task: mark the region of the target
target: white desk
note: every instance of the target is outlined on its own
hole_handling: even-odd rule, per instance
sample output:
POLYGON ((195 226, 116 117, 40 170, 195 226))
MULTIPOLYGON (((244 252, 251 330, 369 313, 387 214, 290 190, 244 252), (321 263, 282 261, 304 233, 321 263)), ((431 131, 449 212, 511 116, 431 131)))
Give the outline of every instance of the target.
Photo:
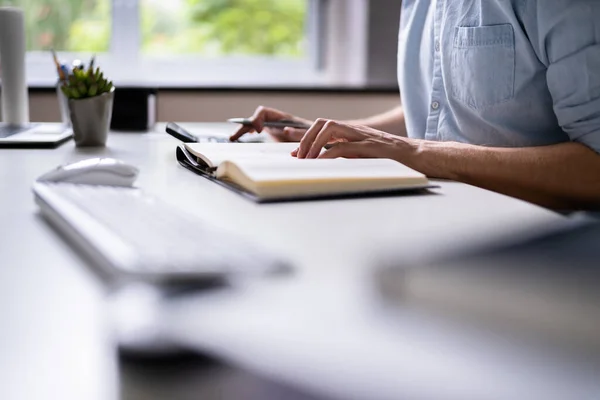
MULTIPOLYGON (((398 393, 418 395, 421 383, 414 375, 410 381, 383 379, 379 389, 369 387, 370 374, 353 380, 357 365, 343 371, 344 352, 368 340, 383 342, 396 330, 365 330, 365 317, 378 313, 373 307, 370 282, 376 262, 391 255, 418 256, 465 243, 486 240, 517 228, 559 221, 562 217, 550 211, 517 200, 458 183, 442 182, 435 195, 256 205, 177 166, 174 151, 177 141, 163 133, 112 133, 106 149, 76 149, 70 142, 55 150, 0 150, 0 297, 2 304, 2 331, 0 338, 2 398, 45 398, 49 392, 56 399, 105 399, 118 397, 117 372, 105 317, 104 288, 71 248, 38 216, 29 186, 36 177, 58 165, 98 155, 118 158, 141 167, 139 186, 214 223, 245 236, 295 261, 295 275, 275 281, 250 281, 225 291, 175 299, 166 304, 169 334, 240 365, 330 396, 373 395, 384 398, 402 388, 398 393), (333 348, 336 360, 323 360, 311 353, 333 348), (355 324, 357 335, 345 335, 355 324), (322 382, 329 372, 335 377, 322 382), (316 368, 306 368, 313 359, 316 368), (196 329, 203 333, 189 335, 196 329)), ((372 372, 395 366, 365 355, 387 350, 385 346, 364 346, 365 360, 372 372)), ((420 373, 443 379, 438 368, 421 361, 415 363, 420 373)))

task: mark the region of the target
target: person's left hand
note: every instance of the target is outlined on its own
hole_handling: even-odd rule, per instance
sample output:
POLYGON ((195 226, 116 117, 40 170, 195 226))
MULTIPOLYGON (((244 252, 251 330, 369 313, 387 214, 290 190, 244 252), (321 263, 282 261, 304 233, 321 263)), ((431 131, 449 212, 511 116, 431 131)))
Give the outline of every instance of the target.
POLYGON ((323 119, 317 119, 301 140, 298 148, 292 152, 292 156, 300 158, 389 158, 406 164, 418 149, 417 141, 397 136, 365 126, 351 125, 336 121, 323 119), (332 145, 328 150, 321 152, 326 145, 332 145))

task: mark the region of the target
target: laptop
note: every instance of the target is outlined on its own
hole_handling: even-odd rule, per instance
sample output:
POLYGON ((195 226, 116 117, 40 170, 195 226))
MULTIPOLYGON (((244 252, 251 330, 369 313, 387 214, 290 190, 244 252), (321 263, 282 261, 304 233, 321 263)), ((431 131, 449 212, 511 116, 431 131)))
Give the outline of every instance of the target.
POLYGON ((24 127, 4 124, 0 124, 0 148, 55 148, 73 137, 72 129, 61 123, 33 123, 24 127))

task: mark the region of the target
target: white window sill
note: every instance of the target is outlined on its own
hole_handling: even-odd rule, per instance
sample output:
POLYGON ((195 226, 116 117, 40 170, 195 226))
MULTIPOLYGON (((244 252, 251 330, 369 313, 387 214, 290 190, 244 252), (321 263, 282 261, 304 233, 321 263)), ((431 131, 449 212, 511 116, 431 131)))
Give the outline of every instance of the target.
MULTIPOLYGON (((249 88, 253 87, 268 88, 316 88, 339 87, 359 88, 365 86, 363 82, 351 82, 338 79, 325 71, 317 71, 307 60, 288 60, 254 57, 232 57, 216 59, 203 59, 196 56, 178 56, 170 59, 142 58, 138 60, 118 61, 107 55, 99 55, 96 60, 96 65, 101 67, 107 77, 117 86, 187 88, 191 87, 206 88, 249 88)), ((28 53, 27 58, 27 82, 30 87, 50 87, 55 85, 58 78, 49 53, 28 53)), ((91 55, 64 55, 60 58, 67 60, 78 58, 87 63, 91 55)))

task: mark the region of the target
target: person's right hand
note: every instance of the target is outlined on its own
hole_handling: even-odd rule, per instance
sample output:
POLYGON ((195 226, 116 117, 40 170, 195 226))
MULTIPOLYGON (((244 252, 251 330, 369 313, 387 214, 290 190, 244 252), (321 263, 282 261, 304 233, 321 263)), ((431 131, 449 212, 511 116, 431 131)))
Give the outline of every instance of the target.
POLYGON ((271 122, 282 120, 291 120, 300 122, 308 125, 312 125, 312 121, 298 117, 292 115, 276 109, 261 106, 256 109, 254 115, 249 119, 253 122, 251 126, 245 125, 241 126, 236 133, 235 133, 230 137, 230 141, 235 141, 247 133, 256 132, 260 133, 265 131, 273 137, 276 141, 283 142, 299 142, 307 130, 288 127, 283 129, 270 127, 264 127, 264 123, 268 121, 271 122))

